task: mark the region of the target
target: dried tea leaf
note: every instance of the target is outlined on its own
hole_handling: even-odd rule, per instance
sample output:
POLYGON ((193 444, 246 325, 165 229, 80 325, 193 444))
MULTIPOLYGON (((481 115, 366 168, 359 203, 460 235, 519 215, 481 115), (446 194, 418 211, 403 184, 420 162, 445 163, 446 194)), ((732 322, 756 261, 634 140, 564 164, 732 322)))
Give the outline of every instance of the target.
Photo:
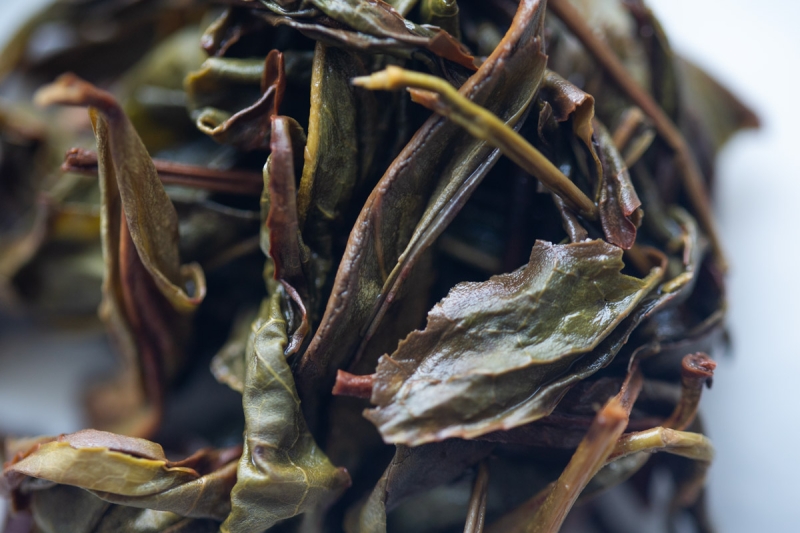
POLYGON ((372 401, 377 407, 364 413, 378 428, 385 441, 413 445, 454 437, 471 438, 500 429, 508 429, 544 417, 555 404, 542 401, 544 387, 565 373, 576 359, 593 349, 606 338, 652 289, 661 277, 661 268, 654 268, 644 280, 622 275, 622 250, 602 241, 555 245, 539 241, 532 251, 530 263, 518 271, 494 277, 484 283, 460 283, 430 312, 427 327, 408 336, 391 357, 385 356, 379 362, 372 401))
POLYGON ((625 163, 615 146, 610 135, 604 126, 595 120, 594 126, 600 160, 603 165, 603 171, 598 202, 600 218, 607 241, 624 249, 630 249, 634 244, 636 239, 637 227, 641 220, 642 214, 640 209, 641 203, 633 186, 625 163))
POLYGON ((86 430, 73 434, 63 435, 48 442, 39 442, 5 467, 3 475, 13 489, 25 482, 24 476, 39 478, 61 484, 77 486, 90 491, 103 500, 130 506, 174 512, 183 516, 223 519, 230 510, 229 493, 235 480, 235 461, 240 455, 240 448, 217 451, 202 450, 182 461, 177 462, 169 461, 158 444, 148 441, 95 430, 86 430))
POLYGON ((259 315, 253 325, 247 352, 247 361, 243 399, 246 425, 244 447, 237 473, 237 481, 231 493, 232 511, 222 526, 223 533, 258 533, 283 520, 328 504, 351 483, 346 470, 334 467, 309 432, 302 413, 291 370, 285 359, 284 351, 288 341, 286 320, 281 309, 282 294, 276 292, 263 302, 259 315))
MULTIPOLYGON (((407 54, 418 49, 425 49, 430 53, 458 64, 471 70, 475 70, 474 59, 459 41, 442 29, 418 25, 406 19, 388 3, 378 0, 313 0, 309 2, 328 17, 312 17, 310 22, 304 22, 310 18, 287 13, 281 3, 275 0, 263 0, 262 3, 266 8, 282 18, 283 22, 299 29, 310 36, 323 41, 333 39, 341 41, 349 46, 363 49, 378 48, 393 53, 403 52, 407 54)), ((272 15, 267 18, 272 21, 279 17, 272 15)))
POLYGON ((315 280, 318 290, 326 282, 328 272, 333 265, 333 232, 342 224, 343 209, 347 206, 359 178, 359 149, 357 113, 357 93, 350 83, 350 79, 365 72, 360 60, 351 52, 317 43, 314 56, 310 118, 303 170, 297 201, 304 239, 315 252, 320 269, 315 280))
POLYGON ((245 60, 222 58, 208 58, 198 71, 189 74, 184 83, 187 96, 194 110, 193 115, 198 129, 220 143, 233 145, 244 151, 269 149, 270 118, 276 114, 284 94, 286 83, 283 54, 274 49, 266 57, 263 63, 245 60), (251 82, 260 78, 261 95, 258 100, 247 107, 232 113, 215 107, 209 106, 205 102, 228 98, 231 85, 251 82))
POLYGON ((45 490, 37 490, 31 494, 31 510, 38 533, 117 533, 121 531, 132 533, 214 533, 218 531, 218 522, 208 519, 187 518, 175 513, 111 504, 82 489, 65 485, 58 485, 45 490))

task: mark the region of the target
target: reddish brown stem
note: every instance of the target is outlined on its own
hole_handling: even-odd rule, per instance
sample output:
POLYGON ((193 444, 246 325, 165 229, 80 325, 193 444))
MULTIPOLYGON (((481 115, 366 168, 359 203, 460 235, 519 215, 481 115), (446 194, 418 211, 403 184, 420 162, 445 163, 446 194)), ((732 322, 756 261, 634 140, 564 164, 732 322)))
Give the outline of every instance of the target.
MULTIPOLYGON (((260 195, 263 188, 263 179, 260 173, 237 170, 220 170, 162 160, 154 159, 153 161, 161 181, 165 184, 186 186, 216 192, 246 195, 260 195)), ((72 172, 92 175, 96 175, 98 170, 97 152, 80 148, 72 148, 66 153, 64 162, 61 167, 62 172, 72 172)))
POLYGON ((687 355, 683 358, 681 375, 682 389, 680 401, 671 415, 662 425, 667 428, 682 430, 688 427, 696 416, 703 387, 707 384, 710 386, 716 364, 707 354, 701 353, 687 355))
POLYGON ((347 396, 368 399, 371 397, 373 385, 375 378, 375 374, 364 375, 360 376, 352 374, 342 370, 338 370, 335 384, 333 389, 332 394, 336 396, 347 396))

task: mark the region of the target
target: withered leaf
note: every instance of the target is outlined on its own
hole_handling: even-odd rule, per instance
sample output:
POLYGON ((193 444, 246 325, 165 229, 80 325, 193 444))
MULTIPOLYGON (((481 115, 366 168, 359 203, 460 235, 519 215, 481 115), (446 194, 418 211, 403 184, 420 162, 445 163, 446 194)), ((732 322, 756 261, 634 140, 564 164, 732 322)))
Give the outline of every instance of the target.
POLYGON ((297 201, 303 237, 318 257, 320 271, 315 282, 319 288, 324 284, 332 263, 334 229, 341 223, 342 212, 351 197, 359 176, 359 156, 356 91, 350 83, 350 78, 364 73, 364 68, 354 53, 317 43, 314 56, 310 118, 303 170, 297 201))
POLYGON ((30 506, 38 533, 116 533, 123 531, 130 533, 217 533, 219 523, 210 519, 202 519, 188 518, 172 512, 138 508, 125 505, 111 504, 82 489, 66 485, 58 485, 45 490, 35 490, 30 497, 30 506))
POLYGON ((416 49, 424 49, 437 56, 451 61, 474 71, 473 58, 459 41, 442 29, 418 25, 406 19, 388 3, 378 0, 312 0, 308 2, 330 18, 316 17, 309 19, 313 22, 305 22, 308 18, 286 13, 280 2, 272 0, 263 0, 263 5, 278 16, 272 15, 269 19, 283 18, 284 22, 323 40, 337 39, 352 47, 367 48, 382 48, 391 53, 403 52, 407 54, 416 49), (342 24, 348 30, 340 30, 342 24), (332 25, 330 19, 336 22, 332 25))
POLYGON ((307 308, 310 302, 309 282, 311 265, 310 252, 301 239, 296 201, 295 150, 293 146, 302 130, 297 123, 288 117, 274 116, 271 121, 271 153, 265 171, 265 182, 269 205, 262 237, 268 240, 267 252, 274 269, 274 279, 278 280, 299 309, 301 315, 286 353, 291 355, 298 350, 310 328, 307 308))
POLYGON ((40 105, 56 104, 89 106, 98 146, 98 169, 102 199, 101 225, 105 268, 101 315, 127 364, 125 381, 128 394, 122 394, 121 405, 101 406, 109 410, 100 423, 117 428, 119 432, 146 435, 152 432, 158 420, 164 382, 177 374, 183 363, 182 347, 188 332, 190 314, 205 297, 205 278, 198 264, 181 266, 178 247, 178 222, 175 208, 164 190, 150 156, 124 113, 113 96, 72 75, 63 75, 55 83, 40 90, 35 97, 40 105), (127 418, 124 426, 115 426, 128 411, 139 412, 138 416, 127 418), (149 406, 139 397, 143 390, 149 406))
POLYGON ((309 432, 302 413, 291 370, 286 361, 284 350, 288 342, 287 325, 281 307, 282 294, 278 291, 263 302, 259 315, 252 327, 252 333, 248 345, 243 401, 246 424, 244 450, 238 467, 236 484, 231 493, 232 511, 221 527, 224 533, 258 533, 283 520, 327 504, 349 485, 350 479, 346 470, 334 467, 309 432))
POLYGON ((202 450, 182 461, 168 461, 160 445, 149 441, 93 430, 85 430, 36 444, 5 467, 3 475, 13 489, 26 482, 24 476, 42 479, 60 484, 77 486, 90 491, 103 500, 124 505, 173 512, 182 516, 223 519, 230 510, 229 492, 235 481, 236 462, 241 452, 239 448, 218 451, 202 450))
POLYGON ((544 417, 554 406, 541 400, 543 389, 565 372, 576 359, 595 348, 637 305, 655 286, 663 273, 657 266, 644 280, 620 274, 622 250, 602 241, 557 245, 538 241, 532 252, 529 264, 515 272, 494 277, 484 283, 460 283, 430 312, 426 329, 409 334, 391 357, 384 356, 379 363, 371 401, 378 406, 364 414, 376 425, 387 442, 415 445, 454 437, 471 438, 500 429, 508 429, 544 417))
POLYGON ((492 451, 495 445, 485 442, 451 439, 443 442, 431 443, 415 447, 397 446, 395 455, 366 501, 350 511, 345 524, 346 533, 386 533, 386 515, 407 497, 452 481, 464 471, 484 458, 492 451))
POLYGON ((599 207, 600 219, 607 241, 625 249, 630 249, 635 243, 638 225, 642 218, 641 202, 631 182, 627 167, 624 161, 614 145, 611 137, 605 127, 595 120, 594 128, 598 146, 598 150, 603 169, 602 179, 600 184, 599 207))

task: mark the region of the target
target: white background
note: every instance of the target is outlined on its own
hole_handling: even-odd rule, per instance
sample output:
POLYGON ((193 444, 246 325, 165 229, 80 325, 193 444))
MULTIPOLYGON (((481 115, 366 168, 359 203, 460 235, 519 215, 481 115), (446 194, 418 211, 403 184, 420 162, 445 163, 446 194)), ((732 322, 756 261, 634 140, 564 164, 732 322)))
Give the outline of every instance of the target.
MULTIPOLYGON (((712 512, 721 533, 800 532, 800 461, 796 458, 800 439, 800 352, 797 347, 800 330, 800 286, 798 282, 797 221, 800 216, 800 140, 796 129, 800 123, 800 105, 797 96, 800 85, 800 2, 791 0, 649 0, 677 51, 694 60, 730 87, 758 112, 764 124, 761 132, 740 134, 726 149, 720 162, 716 200, 723 236, 731 261, 729 323, 734 339, 734 357, 720 360, 713 388, 705 397, 704 406, 709 431, 718 451, 710 479, 712 512)), ((20 347, 31 345, 31 331, 0 328, 0 417, 4 428, 46 433, 77 430, 82 423, 70 406, 78 405, 80 380, 86 375, 81 363, 98 359, 103 346, 90 336, 85 339, 91 348, 63 365, 59 341, 40 342, 35 366, 9 365, 20 347), (25 394, 35 377, 50 377, 49 395, 25 394), (24 426, 32 417, 50 423, 36 427, 24 426), (23 394, 31 403, 20 404, 23 394)), ((0 42, 43 0, 0 0, 0 42)))

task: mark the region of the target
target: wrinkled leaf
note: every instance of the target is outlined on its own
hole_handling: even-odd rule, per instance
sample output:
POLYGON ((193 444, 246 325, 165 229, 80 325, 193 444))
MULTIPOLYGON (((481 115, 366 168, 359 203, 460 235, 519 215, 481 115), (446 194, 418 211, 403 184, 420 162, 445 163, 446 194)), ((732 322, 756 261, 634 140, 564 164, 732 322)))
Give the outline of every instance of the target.
POLYGON ((239 457, 240 449, 213 451, 203 450, 184 460, 176 462, 168 461, 159 445, 149 441, 93 430, 85 430, 80 432, 61 436, 46 442, 39 442, 4 469, 4 476, 13 489, 25 481, 23 476, 35 477, 61 484, 77 486, 89 490, 102 499, 113 503, 172 512, 185 516, 222 519, 230 510, 228 495, 235 480, 235 460, 239 457))
POLYGON ((621 156, 614 145, 611 137, 606 129, 599 122, 595 122, 594 128, 598 146, 599 156, 603 166, 603 176, 600 184, 599 209, 600 218, 607 241, 628 250, 634 245, 636 239, 637 227, 641 220, 642 214, 640 210, 641 202, 631 182, 627 168, 621 156))
POLYGON ((236 484, 231 493, 232 510, 222 527, 224 533, 259 533, 280 521, 328 504, 351 482, 347 472, 333 466, 307 429, 302 413, 291 370, 285 359, 284 350, 288 342, 287 325, 281 309, 281 293, 276 291, 269 299, 264 301, 258 317, 254 323, 247 351, 247 361, 243 399, 246 424, 244 450, 238 467, 236 484))
POLYGON ((390 52, 400 51, 408 53, 416 49, 425 49, 431 53, 467 68, 474 70, 473 58, 460 43, 444 30, 418 25, 406 19, 386 2, 373 0, 366 1, 354 0, 311 0, 310 3, 331 19, 316 17, 312 18, 314 23, 301 22, 309 19, 300 16, 295 21, 276 0, 262 0, 263 5, 277 15, 285 17, 286 22, 302 30, 309 30, 312 37, 338 38, 349 45, 364 48, 383 48, 390 52), (347 31, 339 30, 343 24, 347 31), (332 25, 330 19, 338 23, 332 25), (321 34, 314 35, 315 30, 321 34))
POLYGON ((116 533, 123 531, 130 533, 214 533, 218 531, 218 522, 207 519, 187 518, 175 513, 111 504, 86 491, 66 485, 58 485, 52 488, 34 491, 31 496, 31 510, 39 533, 116 533))
POLYGON ((471 438, 493 431, 518 426, 545 416, 553 408, 541 399, 542 389, 566 371, 579 356, 592 350, 620 323, 653 288, 663 273, 656 267, 645 280, 622 275, 621 250, 600 240, 564 245, 537 242, 527 266, 513 273, 497 276, 484 283, 465 283, 458 285, 430 312, 427 327, 408 336, 391 357, 384 356, 379 363, 371 401, 378 406, 364 414, 378 427, 385 441, 413 445, 454 437, 471 438))
POLYGON ((220 143, 233 145, 244 151, 269 149, 270 118, 276 114, 284 94, 286 84, 283 54, 274 49, 268 54, 263 63, 246 60, 215 58, 210 58, 203 63, 201 69, 188 75, 185 82, 187 96, 195 109, 192 113, 198 129, 220 143), (204 102, 214 102, 213 97, 219 95, 227 96, 227 89, 243 83, 252 83, 254 77, 260 78, 261 96, 254 103, 243 109, 232 112, 210 106, 204 102))
POLYGON ((367 499, 363 504, 350 511, 345 526, 346 533, 386 533, 386 515, 407 497, 425 491, 454 480, 466 469, 477 463, 491 452, 494 446, 489 443, 452 439, 443 442, 427 444, 417 447, 398 446, 391 462, 367 499))

